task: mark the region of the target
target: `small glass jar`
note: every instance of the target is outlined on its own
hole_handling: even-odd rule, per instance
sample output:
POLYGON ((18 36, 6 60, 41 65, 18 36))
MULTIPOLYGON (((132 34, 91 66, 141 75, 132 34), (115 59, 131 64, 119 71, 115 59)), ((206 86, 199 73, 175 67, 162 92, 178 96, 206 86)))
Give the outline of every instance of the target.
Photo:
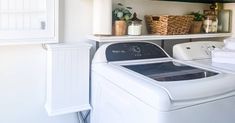
POLYGON ((208 16, 203 22, 203 28, 206 34, 207 33, 212 32, 212 21, 208 16))
POLYGON ((203 25, 204 31, 207 33, 213 32, 217 32, 218 30, 218 20, 216 16, 214 15, 207 15, 207 18, 204 20, 203 25))
POLYGON ((132 17, 131 21, 128 26, 128 35, 141 35, 142 27, 142 22, 141 24, 142 20, 138 19, 136 13, 134 13, 133 18, 132 17))
POLYGON ((212 20, 212 27, 210 28, 212 28, 211 32, 217 32, 218 30, 218 22, 217 18, 214 20, 212 20))
POLYGON ((216 15, 214 15, 212 19, 212 31, 210 32, 217 32, 218 30, 218 20, 216 15))

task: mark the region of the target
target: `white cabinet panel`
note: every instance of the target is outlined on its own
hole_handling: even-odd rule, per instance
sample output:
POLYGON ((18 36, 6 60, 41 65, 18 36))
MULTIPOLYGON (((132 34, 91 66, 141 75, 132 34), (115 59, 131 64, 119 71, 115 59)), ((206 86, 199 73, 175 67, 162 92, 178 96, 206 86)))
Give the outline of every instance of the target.
POLYGON ((90 76, 89 72, 90 66, 90 50, 91 46, 88 44, 81 44, 83 43, 75 44, 64 44, 51 44, 46 46, 47 48, 47 90, 46 107, 47 111, 50 116, 60 115, 69 113, 87 110, 91 109, 89 96, 90 95, 89 88, 90 90, 89 76, 90 76))
POLYGON ((54 43, 58 42, 58 8, 59 0, 0 0, 0 44, 23 43, 54 43))

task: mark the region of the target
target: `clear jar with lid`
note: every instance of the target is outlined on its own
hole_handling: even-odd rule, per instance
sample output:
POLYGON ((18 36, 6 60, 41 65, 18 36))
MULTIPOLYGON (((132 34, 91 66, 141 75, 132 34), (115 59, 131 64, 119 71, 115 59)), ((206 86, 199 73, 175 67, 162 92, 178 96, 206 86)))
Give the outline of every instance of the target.
POLYGON ((128 26, 128 35, 141 35, 142 27, 142 20, 141 20, 137 18, 137 14, 135 13, 134 12, 133 17, 130 22, 128 26))
POLYGON ((209 17, 205 17, 207 18, 203 21, 203 28, 206 34, 207 33, 212 32, 212 21, 209 17))
POLYGON ((204 11, 205 15, 206 13, 206 18, 203 23, 203 28, 206 33, 215 32, 217 32, 218 28, 218 20, 216 14, 215 16, 215 11, 214 10, 210 10, 205 13, 204 11))
POLYGON ((218 28, 218 20, 216 16, 214 16, 212 20, 212 28, 211 32, 217 32, 218 28))

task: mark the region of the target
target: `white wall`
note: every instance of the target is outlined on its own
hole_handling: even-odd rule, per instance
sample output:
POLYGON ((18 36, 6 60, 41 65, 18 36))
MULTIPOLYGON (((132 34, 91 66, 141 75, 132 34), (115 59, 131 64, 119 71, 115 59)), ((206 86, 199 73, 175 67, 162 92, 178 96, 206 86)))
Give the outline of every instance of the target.
MULTIPOLYGON (((76 123, 77 119, 76 114, 72 114, 56 117, 48 117, 44 107, 45 99, 45 93, 46 85, 45 76, 46 72, 45 67, 46 63, 45 50, 39 45, 20 45, 16 46, 0 46, 0 95, 1 99, 0 104, 0 123, 63 123, 76 123)), ((64 11, 61 12, 64 13, 64 28, 60 31, 64 32, 63 36, 64 42, 77 42, 86 40, 86 35, 92 33, 92 0, 61 0, 64 1, 64 11)), ((156 3, 157 7, 151 8, 164 12, 163 9, 168 9, 168 6, 160 6, 165 4, 163 3, 156 3)), ((177 7, 169 9, 179 9, 183 11, 188 11, 182 6, 177 7)), ((135 7, 138 2, 132 0, 131 6, 135 7)), ((201 4, 194 4, 194 8, 201 7, 201 4)), ((141 12, 143 8, 135 8, 137 12, 141 12)), ((177 6, 171 5, 172 8, 177 6)), ((146 4, 148 3, 142 2, 146 4)), ((190 3, 190 7, 192 6, 190 3)))
POLYGON ((65 5, 65 14, 64 33, 64 41, 66 42, 70 42, 85 41, 87 36, 87 35, 92 33, 92 0, 66 0, 65 5))
MULTIPOLYGON (((46 71, 45 67, 46 63, 46 53, 44 49, 39 45, 19 45, 15 46, 0 46, 0 99, 1 97, 0 106, 0 123, 78 123, 77 117, 75 113, 67 115, 52 117, 47 116, 47 113, 44 107, 45 102, 46 84, 46 71)), ((92 0, 63 0, 65 9, 64 13, 65 17, 64 21, 65 28, 61 31, 64 32, 64 38, 66 42, 83 41, 88 33, 91 32, 92 0)))
POLYGON ((76 115, 74 114, 66 115, 58 117, 48 117, 44 107, 45 99, 46 85, 45 80, 46 68, 45 70, 46 57, 45 50, 39 45, 26 45, 22 46, 1 46, 0 49, 0 95, 1 99, 0 104, 0 122, 3 123, 64 123, 77 123, 76 115))

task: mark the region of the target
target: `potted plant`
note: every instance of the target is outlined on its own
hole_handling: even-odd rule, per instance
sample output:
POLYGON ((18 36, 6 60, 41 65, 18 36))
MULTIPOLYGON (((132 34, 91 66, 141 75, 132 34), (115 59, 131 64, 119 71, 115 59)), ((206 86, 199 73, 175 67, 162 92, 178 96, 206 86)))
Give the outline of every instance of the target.
POLYGON ((189 15, 193 15, 194 16, 194 20, 191 26, 190 33, 200 33, 201 31, 202 26, 204 18, 205 18, 205 16, 199 12, 193 12, 189 15))
POLYGON ((114 26, 114 34, 118 36, 123 35, 127 34, 126 33, 127 28, 127 24, 130 19, 132 15, 133 14, 129 11, 133 8, 129 7, 125 7, 123 4, 119 3, 118 2, 118 7, 113 10, 112 13, 112 18, 114 26))

